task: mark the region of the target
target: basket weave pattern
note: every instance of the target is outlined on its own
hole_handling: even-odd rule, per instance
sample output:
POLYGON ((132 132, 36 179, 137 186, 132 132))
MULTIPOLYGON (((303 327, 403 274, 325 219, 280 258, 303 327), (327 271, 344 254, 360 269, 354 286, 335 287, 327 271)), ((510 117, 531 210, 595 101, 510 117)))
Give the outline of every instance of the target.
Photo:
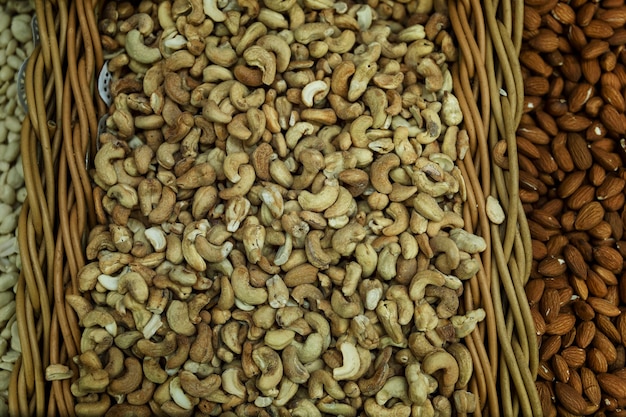
MULTIPOLYGON (((88 233, 97 224, 92 185, 88 173, 98 140, 98 119, 108 111, 95 90, 95 80, 104 62, 97 27, 97 16, 104 2, 62 1, 37 3, 42 45, 32 55, 26 75, 29 112, 22 129, 22 151, 28 198, 20 219, 19 238, 23 269, 17 291, 18 317, 23 354, 11 381, 10 415, 74 415, 75 400, 69 390, 73 379, 45 381, 45 371, 49 364, 64 364, 78 376, 73 358, 80 353, 81 329, 75 314, 66 301, 67 294, 79 294, 77 276, 85 261, 84 247, 88 233)), ((466 312, 482 307, 488 317, 465 341, 474 361, 474 375, 468 387, 480 400, 475 416, 541 416, 541 410, 534 384, 539 361, 532 321, 523 288, 530 272, 531 256, 530 236, 518 194, 518 173, 515 134, 522 112, 523 88, 518 58, 521 42, 523 5, 519 2, 448 1, 449 17, 459 46, 460 58, 452 69, 454 88, 464 114, 464 126, 470 137, 470 151, 464 160, 458 162, 466 183, 468 195, 464 213, 465 229, 481 236, 487 241, 487 250, 477 257, 481 265, 479 273, 466 284, 462 305, 466 312), (489 222, 487 202, 489 196, 496 198, 505 210, 506 219, 502 226, 489 222)))

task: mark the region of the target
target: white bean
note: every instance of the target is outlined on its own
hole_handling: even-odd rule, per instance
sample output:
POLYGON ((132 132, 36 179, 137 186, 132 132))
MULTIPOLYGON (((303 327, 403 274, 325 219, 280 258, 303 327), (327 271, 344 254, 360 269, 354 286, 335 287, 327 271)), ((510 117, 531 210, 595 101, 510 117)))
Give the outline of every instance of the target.
POLYGON ((9 386, 11 373, 10 372, 6 370, 2 370, 1 372, 0 370, 0 390, 3 390, 1 391, 7 390, 9 386))
POLYGON ((21 129, 21 122, 14 116, 8 116, 5 121, 5 124, 8 130, 15 133, 20 133, 21 129))
POLYGON ((13 18, 11 22, 11 32, 14 38, 23 43, 28 41, 28 40, 32 39, 32 33, 29 22, 30 20, 30 16, 24 15, 20 15, 13 18), (22 16, 26 16, 25 20, 22 16))
POLYGON ((6 47, 6 51, 7 57, 10 57, 14 55, 17 49, 18 45, 18 43, 16 39, 11 39, 7 45, 6 47))
POLYGON ((23 172, 15 166, 14 166, 8 171, 7 180, 7 184, 11 186, 15 189, 17 189, 21 187, 24 183, 24 179, 23 172))
POLYGON ((27 195, 27 191, 25 187, 21 187, 17 192, 17 201, 21 203, 24 203, 26 199, 27 195))
POLYGON ((0 338, 0 356, 4 355, 6 352, 8 348, 8 343, 6 339, 2 338, 0 338))
MULTIPOLYGON (((4 156, 4 160, 8 161, 9 162, 14 162, 19 154, 19 142, 11 142, 7 144, 6 153, 4 156)), ((21 184, 14 187, 15 188, 19 187, 21 184)))
POLYGON ((18 213, 11 213, 11 214, 4 218, 2 220, 0 224, 0 234, 6 234, 14 232, 17 226, 18 217, 18 213))
POLYGON ((14 287, 17 282, 19 278, 19 274, 16 272, 11 272, 0 275, 0 291, 6 291, 14 287))
POLYGON ((0 81, 6 82, 7 81, 11 80, 15 74, 15 70, 7 66, 5 66, 0 69, 0 81))
MULTIPOLYGON (((10 67, 17 71, 19 69, 23 62, 23 60, 19 59, 20 58, 14 55, 9 55, 7 59, 7 62, 10 67)), ((10 85, 14 85, 16 84, 12 84, 10 85)))
MULTIPOLYGON (((13 293, 9 291, 3 291, 5 292, 0 292, 0 308, 2 308, 3 307, 13 299, 13 293)), ((10 317, 11 319, 11 315, 7 316, 9 317, 3 318, 5 319, 0 318, 0 321, 4 321, 9 319, 10 317)))
POLYGON ((15 363, 20 356, 20 352, 13 350, 11 350, 1 357, 0 359, 2 362, 11 363, 15 363))
POLYGON ((10 28, 7 28, 0 33, 0 47, 5 48, 13 37, 10 28))
MULTIPOLYGON (((19 335, 18 330, 17 321, 14 321, 11 327, 11 338, 10 345, 12 350, 17 352, 21 352, 21 347, 19 335)), ((14 312, 15 311, 15 307, 13 307, 14 312)), ((1 312, 3 310, 1 309, 0 309, 1 312)), ((15 301, 12 302, 15 303, 15 301)))
POLYGON ((0 189, 0 202, 10 205, 11 205, 15 204, 16 200, 16 190, 11 187, 5 186, 0 189))
POLYGON ((9 215, 12 211, 12 207, 6 204, 0 204, 0 219, 5 217, 9 215))
POLYGON ((10 26, 11 20, 11 19, 10 15, 4 12, 3 12, 1 13, 0 14, 0 32, 6 29, 10 26))

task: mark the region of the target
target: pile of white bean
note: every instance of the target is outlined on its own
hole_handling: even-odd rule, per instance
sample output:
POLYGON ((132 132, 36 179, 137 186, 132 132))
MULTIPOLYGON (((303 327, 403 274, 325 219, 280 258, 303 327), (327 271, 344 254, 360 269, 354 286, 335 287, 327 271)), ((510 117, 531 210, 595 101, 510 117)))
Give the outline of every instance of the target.
POLYGON ((21 349, 17 332, 15 296, 14 291, 19 275, 20 262, 16 234, 16 228, 21 208, 26 196, 20 152, 20 130, 25 113, 18 103, 18 69, 33 50, 32 32, 30 23, 34 10, 34 0, 0 0, 0 415, 7 415, 8 388, 12 369, 20 354, 21 349))

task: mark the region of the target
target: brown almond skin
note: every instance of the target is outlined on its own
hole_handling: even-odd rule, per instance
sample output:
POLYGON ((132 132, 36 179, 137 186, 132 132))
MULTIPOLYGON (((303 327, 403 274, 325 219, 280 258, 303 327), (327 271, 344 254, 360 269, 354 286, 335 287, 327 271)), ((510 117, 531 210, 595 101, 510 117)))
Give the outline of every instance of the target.
POLYGON ((618 399, 622 399, 626 398, 626 379, 621 378, 615 375, 608 373, 601 373, 596 376, 599 384, 602 389, 608 394, 618 399))
POLYGON ((556 395, 559 400, 559 404, 564 407, 568 411, 577 415, 582 415, 585 411, 587 404, 584 398, 573 388, 569 385, 565 383, 560 382, 556 382, 555 387, 555 391, 556 395))
POLYGON ((574 225, 577 230, 589 230, 594 227, 598 225, 602 221, 604 214, 604 209, 600 203, 596 201, 593 201, 583 206, 579 212, 574 225))

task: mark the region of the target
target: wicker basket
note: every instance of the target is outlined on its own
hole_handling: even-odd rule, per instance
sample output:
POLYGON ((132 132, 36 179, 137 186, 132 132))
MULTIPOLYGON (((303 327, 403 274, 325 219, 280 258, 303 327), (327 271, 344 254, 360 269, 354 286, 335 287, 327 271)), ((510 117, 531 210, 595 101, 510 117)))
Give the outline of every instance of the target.
MULTIPOLYGON (((12 376, 10 391, 10 414, 16 416, 75 415, 70 385, 78 373, 73 359, 80 351, 81 330, 74 312, 65 301, 66 294, 78 294, 77 273, 85 263, 84 244, 87 235, 97 222, 88 172, 97 141, 99 118, 108 111, 96 92, 95 81, 103 63, 97 20, 104 1, 58 0, 54 2, 36 1, 41 43, 31 56, 26 74, 28 114, 22 128, 22 153, 28 197, 19 221, 19 241, 23 268, 17 292, 19 334, 23 352, 12 376), (57 379, 45 373, 50 364, 65 365, 75 373, 72 379, 57 379)), ((542 416, 534 381, 538 364, 537 342, 524 289, 531 267, 531 239, 518 196, 518 170, 515 135, 522 111, 523 89, 518 56, 521 45, 523 4, 519 2, 458 1, 449 0, 449 15, 459 48, 459 61, 453 68, 454 90, 464 113, 464 123, 470 138, 470 153, 459 163, 467 188, 467 202, 464 206, 465 229, 486 238, 488 249, 477 258, 483 267, 466 285, 462 306, 467 311, 482 306, 488 317, 465 341, 473 357, 475 373, 469 387, 480 403, 475 416, 542 416), (499 226, 491 223, 487 214, 487 201, 490 196, 498 199, 506 214, 506 221, 499 226)))

